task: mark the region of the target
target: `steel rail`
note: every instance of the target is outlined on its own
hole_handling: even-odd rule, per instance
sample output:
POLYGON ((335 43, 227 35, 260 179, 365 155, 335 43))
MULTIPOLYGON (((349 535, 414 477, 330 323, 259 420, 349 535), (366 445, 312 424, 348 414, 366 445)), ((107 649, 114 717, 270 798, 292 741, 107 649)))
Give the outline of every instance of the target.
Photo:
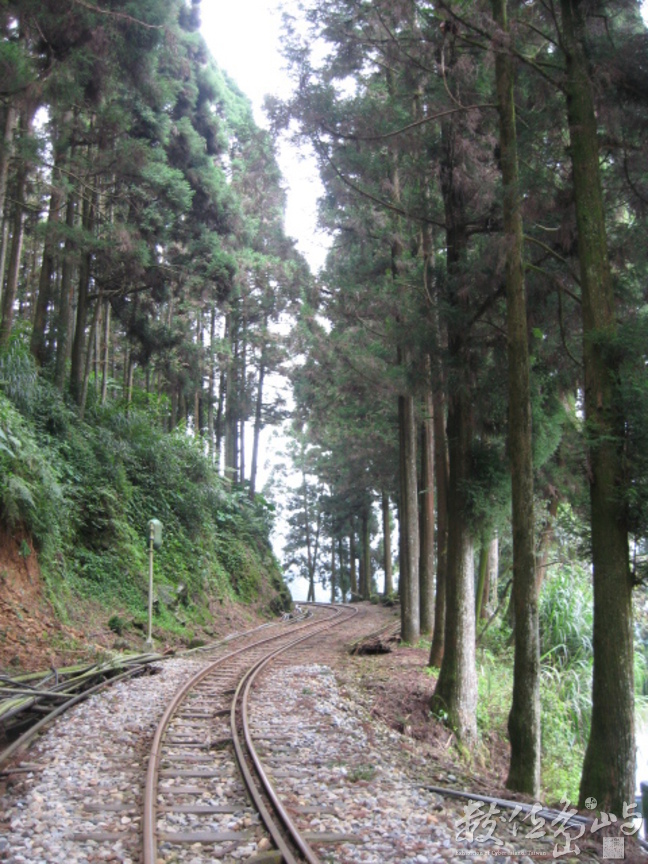
MULTIPOLYGON (((176 693, 168 705, 157 727, 150 750, 145 784, 142 826, 143 836, 143 864, 157 864, 156 802, 160 760, 162 755, 163 739, 170 721, 187 694, 198 684, 225 663, 235 657, 262 645, 286 637, 288 633, 282 632, 242 647, 219 658, 191 677, 176 693)), ((298 630, 309 629, 322 623, 318 621, 311 621, 294 628, 298 630)))
POLYGON ((178 652, 180 656, 185 656, 196 653, 207 653, 226 643, 242 638, 247 637, 261 630, 282 625, 291 625, 302 621, 312 616, 312 612, 308 610, 300 613, 289 618, 280 618, 279 620, 267 622, 245 631, 230 633, 222 639, 213 642, 180 652, 178 652))
POLYGON ((10 758, 21 750, 27 747, 40 731, 52 721, 73 706, 117 682, 133 677, 144 670, 147 664, 140 666, 135 666, 125 672, 106 680, 79 694, 50 712, 0 753, 0 767, 4 765, 10 758))
MULTIPOLYGON (((28 748, 34 738, 53 721, 68 710, 87 698, 123 680, 136 677, 153 663, 162 662, 175 655, 164 655, 152 653, 141 655, 139 662, 122 673, 109 678, 75 695, 61 693, 61 688, 66 687, 78 680, 76 676, 61 682, 57 681, 54 687, 46 690, 42 689, 43 685, 54 677, 58 678, 57 670, 47 676, 36 686, 21 681, 20 687, 33 692, 34 704, 43 699, 66 698, 65 702, 59 705, 39 720, 34 723, 13 742, 0 752, 0 774, 4 774, 3 767, 12 757, 22 750, 28 748)), ((249 630, 233 633, 216 642, 180 653, 184 656, 198 651, 209 652, 228 642, 248 637, 255 632, 262 629, 288 623, 293 624, 311 616, 312 612, 308 611, 293 617, 287 622, 283 620, 265 623, 249 630)), ((0 676, 0 695, 11 692, 10 684, 15 682, 7 676, 0 676)), ((99 665, 95 663, 90 665, 83 670, 86 675, 99 665)), ((4 714, 0 723, 4 723, 14 715, 4 714)))
MULTIPOLYGON (((260 814, 277 847, 281 852, 287 864, 297 864, 297 860, 288 848, 278 827, 270 815, 257 788, 248 766, 238 732, 236 717, 237 704, 242 690, 241 707, 241 718, 245 747, 266 795, 292 841, 308 864, 321 864, 321 860, 303 837, 282 804, 263 767, 253 742, 249 726, 248 709, 251 689, 258 675, 278 656, 321 633, 355 617, 359 610, 354 608, 351 615, 336 621, 325 622, 315 630, 278 649, 256 663, 246 674, 239 684, 232 704, 231 715, 231 730, 238 761, 249 791, 260 814)), ((340 617, 343 610, 338 607, 336 617, 340 617)))
MULTIPOLYGON (((546 819, 555 819, 566 814, 565 813, 548 807, 543 807, 538 810, 534 810, 537 805, 524 802, 460 790, 452 788, 425 785, 426 790, 442 796, 453 798, 462 798, 496 805, 509 809, 517 809, 526 813, 533 813, 538 817, 546 819)), ((592 827, 594 819, 574 812, 565 822, 564 827, 576 828, 582 825, 592 827)), ((648 852, 648 843, 638 836, 634 839, 644 850, 648 852)))

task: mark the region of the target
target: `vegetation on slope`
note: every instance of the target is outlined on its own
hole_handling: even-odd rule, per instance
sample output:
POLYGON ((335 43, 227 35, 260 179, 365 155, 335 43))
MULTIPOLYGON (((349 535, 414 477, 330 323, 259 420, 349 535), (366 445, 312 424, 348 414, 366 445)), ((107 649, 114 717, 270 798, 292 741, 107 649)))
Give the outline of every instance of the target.
POLYGON ((146 620, 148 581, 147 520, 158 517, 164 524, 164 545, 155 558, 156 601, 154 627, 190 635, 195 624, 209 626, 209 602, 230 599, 250 603, 256 600, 265 612, 277 614, 291 602, 269 545, 272 510, 259 495, 252 500, 240 487, 227 487, 204 452, 201 440, 188 435, 181 425, 168 434, 161 426, 157 400, 141 392, 131 405, 90 403, 83 421, 50 382, 37 374, 25 346, 17 338, 0 361, 0 479, 1 519, 9 528, 23 527, 34 539, 50 600, 63 619, 77 597, 100 602, 113 629, 121 630, 126 619, 142 626, 146 620))

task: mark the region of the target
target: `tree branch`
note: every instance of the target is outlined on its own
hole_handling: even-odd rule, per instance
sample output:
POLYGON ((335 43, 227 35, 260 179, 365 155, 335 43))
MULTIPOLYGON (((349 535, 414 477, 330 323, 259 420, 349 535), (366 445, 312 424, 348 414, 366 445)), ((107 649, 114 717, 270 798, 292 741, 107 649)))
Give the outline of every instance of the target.
POLYGON ((525 234, 523 239, 527 242, 531 242, 541 248, 564 265, 575 282, 580 286, 580 281, 578 277, 571 269, 568 261, 556 252, 551 247, 539 240, 529 235, 525 234))
POLYGON ((360 195, 388 210, 396 213, 409 219, 425 224, 431 224, 445 229, 445 223, 422 216, 411 213, 402 208, 382 199, 363 189, 354 183, 339 170, 320 141, 316 140, 316 147, 319 151, 321 156, 326 160, 338 178, 347 186, 360 195))
POLYGON ((497 109, 496 103, 483 103, 464 106, 457 102, 457 107, 424 117, 396 130, 379 135, 368 136, 340 133, 327 127, 323 127, 327 133, 338 138, 343 140, 362 141, 380 141, 389 139, 412 130, 418 127, 461 111, 468 111, 482 109, 497 109))
POLYGON ((72 0, 73 3, 95 13, 124 20, 147 29, 158 30, 164 29, 164 25, 156 25, 150 24, 127 14, 119 11, 103 9, 85 0, 72 0))

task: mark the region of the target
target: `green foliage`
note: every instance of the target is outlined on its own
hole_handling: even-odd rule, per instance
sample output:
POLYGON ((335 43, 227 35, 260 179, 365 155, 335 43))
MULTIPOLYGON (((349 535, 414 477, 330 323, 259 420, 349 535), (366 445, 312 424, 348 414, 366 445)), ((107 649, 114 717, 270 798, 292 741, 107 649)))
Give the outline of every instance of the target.
MULTIPOLYGON (((621 421, 618 425, 624 437, 620 444, 624 452, 624 467, 627 473, 627 481, 623 486, 631 532, 641 537, 648 537, 648 328, 648 309, 644 305, 620 329, 613 340, 602 334, 599 340, 600 349, 610 357, 610 362, 617 371, 615 394, 615 408, 621 421)), ((641 565, 639 576, 648 575, 648 570, 641 565)))
MULTIPOLYGON (((269 582, 269 600, 282 608, 290 602, 268 544, 273 510, 261 497, 252 502, 242 489, 228 490, 203 452, 201 445, 183 431, 164 432, 157 421, 156 408, 131 408, 127 416, 119 406, 95 407, 83 423, 46 381, 36 376, 28 389, 21 384, 17 373, 6 386, 15 402, 0 392, 0 518, 9 528, 24 526, 38 544, 40 562, 53 598, 69 603, 71 592, 129 612, 136 617, 144 615, 146 609, 148 562, 146 539, 148 519, 156 515, 164 524, 164 545, 156 555, 156 581, 187 588, 187 602, 181 613, 160 603, 155 625, 183 632, 186 618, 207 623, 206 610, 209 596, 230 597, 247 603, 257 599, 269 582)), ((20 353, 13 346, 0 359, 0 369, 23 368, 16 360, 20 353)), ((111 618, 113 630, 120 619, 117 613, 111 618)))
POLYGON ((24 327, 15 329, 8 347, 0 356, 0 386, 9 398, 19 407, 28 405, 34 398, 37 376, 37 371, 33 358, 27 349, 27 344, 24 338, 25 331, 24 327))
MULTIPOLYGON (((542 667, 540 690, 541 700, 542 752, 541 780, 545 798, 556 801, 564 794, 572 800, 577 800, 580 774, 589 725, 591 665, 581 670, 575 667, 564 669, 544 663, 542 667)), ((513 681, 513 663, 512 650, 497 654, 484 648, 478 654, 478 680, 479 694, 477 710, 478 727, 482 735, 494 734, 506 740, 508 717, 511 705, 513 681)))
POLYGON ((505 738, 507 721, 511 703, 513 682, 512 667, 510 660, 510 651, 505 654, 496 654, 488 649, 481 649, 477 657, 478 687, 477 720, 482 736, 490 731, 496 732, 505 738))
POLYGON ((110 617, 107 623, 108 628, 118 635, 122 635, 126 625, 126 623, 124 619, 118 615, 115 614, 110 617))
MULTIPOLYGON (((577 800, 581 768, 590 727, 592 663, 592 597, 591 578, 587 568, 578 560, 571 547, 571 561, 566 554, 561 564, 551 568, 542 588, 539 603, 541 650, 541 673, 540 684, 542 739, 542 785, 549 800, 558 800, 563 794, 572 800, 577 800)), ((513 679, 513 650, 510 646, 511 629, 505 620, 490 628, 484 638, 478 661, 479 684, 478 723, 483 734, 493 729, 503 738, 507 737, 507 724, 511 703, 513 679)), ((578 523, 570 510, 562 513, 562 528, 558 529, 558 551, 567 547, 566 537, 578 537, 578 523)))
POLYGON ((41 548, 56 545, 62 538, 61 517, 65 518, 68 511, 56 466, 52 462, 46 449, 41 446, 29 425, 4 395, 0 395, 0 490, 1 514, 5 524, 12 528, 22 523, 41 548))
POLYGON ((593 600, 590 574, 578 562, 565 562, 554 569, 549 577, 545 581, 540 597, 539 614, 541 641, 541 652, 543 659, 555 665, 567 666, 592 655, 593 610, 593 600))
POLYGON ((551 570, 544 583, 540 597, 539 612, 542 661, 541 670, 542 728, 542 748, 553 756, 543 762, 543 782, 556 798, 566 795, 573 800, 577 799, 581 765, 590 730, 591 704, 593 605, 591 577, 585 566, 577 561, 566 561, 551 570))

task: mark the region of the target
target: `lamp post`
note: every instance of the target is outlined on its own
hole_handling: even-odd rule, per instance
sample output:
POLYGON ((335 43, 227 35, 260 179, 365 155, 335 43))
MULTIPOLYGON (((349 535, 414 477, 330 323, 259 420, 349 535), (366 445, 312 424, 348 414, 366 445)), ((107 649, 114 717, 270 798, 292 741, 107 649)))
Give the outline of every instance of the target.
POLYGON ((156 519, 152 519, 148 521, 149 537, 149 586, 148 609, 148 634, 146 642, 146 646, 149 650, 153 648, 152 635, 153 586, 153 567, 154 549, 160 549, 162 545, 162 523, 156 519))

